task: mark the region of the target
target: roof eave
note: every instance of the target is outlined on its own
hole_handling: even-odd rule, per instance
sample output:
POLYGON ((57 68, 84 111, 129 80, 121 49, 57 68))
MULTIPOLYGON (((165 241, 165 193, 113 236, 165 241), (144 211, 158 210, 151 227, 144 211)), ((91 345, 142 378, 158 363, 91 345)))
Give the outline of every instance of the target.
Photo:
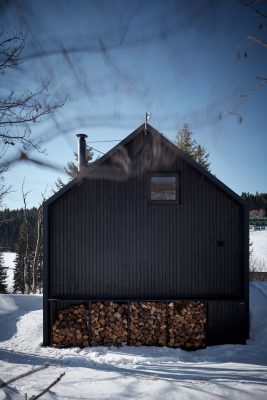
POLYGON ((43 206, 46 207, 53 203, 56 200, 71 189, 76 183, 77 185, 78 179, 79 181, 78 177, 75 177, 75 178, 58 191, 55 193, 43 203, 43 206))
MULTIPOLYGON (((161 133, 149 124, 147 122, 146 127, 147 131, 155 135, 160 135, 163 141, 170 149, 172 151, 184 161, 208 180, 233 199, 244 207, 245 203, 241 197, 233 191, 216 177, 202 166, 196 162, 189 156, 161 133)), ((97 160, 87 166, 88 169, 92 168, 96 168, 103 163, 108 159, 122 146, 124 146, 137 136, 144 132, 145 124, 143 123, 134 131, 126 137, 105 154, 97 160)), ((80 180, 78 176, 61 189, 51 197, 43 204, 46 206, 48 206, 64 194, 70 190, 73 186, 77 184, 80 180)))

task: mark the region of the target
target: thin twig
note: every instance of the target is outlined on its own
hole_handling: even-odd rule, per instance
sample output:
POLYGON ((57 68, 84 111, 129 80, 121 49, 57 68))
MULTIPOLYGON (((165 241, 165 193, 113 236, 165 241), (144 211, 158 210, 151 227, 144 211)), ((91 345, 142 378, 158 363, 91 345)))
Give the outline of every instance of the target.
POLYGON ((29 400, 34 400, 38 399, 44 394, 49 391, 49 389, 59 382, 64 375, 65 375, 65 372, 63 373, 54 381, 46 388, 39 394, 37 396, 33 395, 29 400))
POLYGON ((262 39, 252 36, 248 36, 248 39, 266 48, 267 48, 267 42, 262 39))
POLYGON ((27 372, 17 376, 11 379, 6 382, 2 382, 0 385, 0 389, 1 389, 7 386, 11 383, 12 383, 17 380, 30 375, 34 373, 49 367, 49 365, 50 364, 46 363, 40 367, 33 369, 27 372))

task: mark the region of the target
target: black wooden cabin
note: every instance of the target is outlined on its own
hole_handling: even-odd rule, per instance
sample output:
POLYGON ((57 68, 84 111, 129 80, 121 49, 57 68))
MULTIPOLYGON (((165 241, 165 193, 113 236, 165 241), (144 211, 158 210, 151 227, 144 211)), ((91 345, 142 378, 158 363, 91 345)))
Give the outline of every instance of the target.
POLYGON ((55 308, 72 301, 99 300, 200 300, 205 302, 207 311, 207 344, 245 343, 249 335, 248 286, 248 218, 245 206, 241 198, 189 157, 149 124, 143 124, 120 143, 98 160, 86 167, 81 157, 81 168, 78 177, 45 202, 44 209, 44 345, 51 345, 51 326, 53 322, 55 308))

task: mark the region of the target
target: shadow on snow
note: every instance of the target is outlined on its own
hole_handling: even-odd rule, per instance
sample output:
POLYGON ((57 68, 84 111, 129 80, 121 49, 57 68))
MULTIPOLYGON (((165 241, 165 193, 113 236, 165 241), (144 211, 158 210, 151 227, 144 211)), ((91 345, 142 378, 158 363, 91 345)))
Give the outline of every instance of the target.
POLYGON ((134 365, 123 365, 106 362, 98 362, 87 358, 83 356, 63 355, 57 359, 47 356, 36 355, 0 349, 0 357, 2 361, 17 364, 28 364, 33 366, 47 363, 51 366, 58 367, 72 367, 88 368, 105 372, 117 373, 124 377, 134 377, 144 379, 175 381, 194 381, 192 382, 222 381, 225 383, 240 381, 250 384, 267 385, 266 369, 258 366, 249 368, 247 364, 244 369, 240 369, 240 364, 235 369, 232 365, 222 367, 210 364, 209 366, 203 365, 198 365, 193 362, 182 363, 181 365, 159 362, 155 361, 148 364, 136 363, 134 365))

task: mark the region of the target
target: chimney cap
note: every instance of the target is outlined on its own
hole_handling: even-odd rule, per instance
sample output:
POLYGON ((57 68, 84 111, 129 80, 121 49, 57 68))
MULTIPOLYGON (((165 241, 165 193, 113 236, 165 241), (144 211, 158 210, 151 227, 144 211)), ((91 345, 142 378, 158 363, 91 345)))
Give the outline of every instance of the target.
POLYGON ((88 135, 81 133, 77 134, 76 133, 76 137, 81 138, 87 138, 88 136, 88 135))

